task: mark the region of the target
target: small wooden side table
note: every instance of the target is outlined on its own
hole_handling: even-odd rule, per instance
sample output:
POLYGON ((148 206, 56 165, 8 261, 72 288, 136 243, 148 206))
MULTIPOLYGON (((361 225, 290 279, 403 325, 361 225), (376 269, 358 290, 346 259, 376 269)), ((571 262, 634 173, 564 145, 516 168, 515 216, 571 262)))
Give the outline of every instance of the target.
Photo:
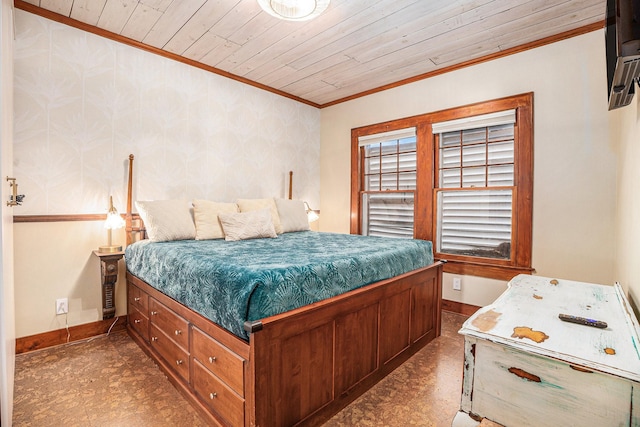
POLYGON ((113 318, 116 311, 114 295, 115 291, 115 287, 118 277, 118 261, 124 257, 124 251, 109 253, 102 253, 95 249, 93 253, 100 259, 101 267, 102 301, 103 305, 102 314, 103 312, 103 320, 113 318))

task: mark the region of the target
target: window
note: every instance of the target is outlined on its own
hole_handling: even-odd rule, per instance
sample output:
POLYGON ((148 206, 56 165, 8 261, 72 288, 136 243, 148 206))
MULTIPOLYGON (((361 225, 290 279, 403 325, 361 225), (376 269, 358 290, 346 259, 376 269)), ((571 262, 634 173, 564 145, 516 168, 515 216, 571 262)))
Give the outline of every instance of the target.
POLYGON ((360 128, 352 130, 352 233, 420 238, 433 241, 435 258, 448 260, 444 271, 508 280, 517 274, 531 272, 533 169, 533 94, 530 93, 360 128), (414 130, 414 135, 406 135, 407 130, 414 130))
POLYGON ((361 205, 362 234, 367 235, 407 238, 412 238, 414 234, 413 226, 414 218, 414 197, 416 186, 416 135, 415 128, 409 128, 395 131, 363 136, 358 139, 363 165, 363 187, 361 205))
POLYGON ((515 109, 496 113, 442 123, 433 124, 432 130, 434 134, 437 159, 436 186, 437 213, 436 228, 436 253, 502 259, 511 259, 511 249, 512 210, 514 178, 514 137, 515 109))

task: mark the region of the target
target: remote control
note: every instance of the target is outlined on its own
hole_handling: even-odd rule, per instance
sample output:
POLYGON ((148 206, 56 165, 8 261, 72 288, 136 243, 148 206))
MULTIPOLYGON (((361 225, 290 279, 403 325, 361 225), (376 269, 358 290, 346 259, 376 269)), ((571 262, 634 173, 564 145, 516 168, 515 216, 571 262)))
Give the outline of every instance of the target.
POLYGON ((603 321, 576 316, 572 315, 564 314, 559 314, 558 317, 562 320, 568 322, 575 323, 598 328, 607 328, 607 323, 603 321))

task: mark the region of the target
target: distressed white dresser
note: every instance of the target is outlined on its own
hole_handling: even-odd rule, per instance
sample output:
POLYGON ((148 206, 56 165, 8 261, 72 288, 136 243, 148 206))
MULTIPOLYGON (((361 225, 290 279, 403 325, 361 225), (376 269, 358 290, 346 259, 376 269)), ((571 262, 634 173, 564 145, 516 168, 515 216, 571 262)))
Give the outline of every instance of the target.
POLYGON ((638 323, 620 286, 599 285, 520 274, 510 281, 508 288, 494 303, 481 309, 465 322, 460 332, 465 338, 464 374, 461 407, 451 424, 456 427, 476 426, 484 418, 506 426, 568 427, 640 426, 640 344, 638 323), (561 321, 558 316, 562 313, 607 322, 606 329, 561 321))

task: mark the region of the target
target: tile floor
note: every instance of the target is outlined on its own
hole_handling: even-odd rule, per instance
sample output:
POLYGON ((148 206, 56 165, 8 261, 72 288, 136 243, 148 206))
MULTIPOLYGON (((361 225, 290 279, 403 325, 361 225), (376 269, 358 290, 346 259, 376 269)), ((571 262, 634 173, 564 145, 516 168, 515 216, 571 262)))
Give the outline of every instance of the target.
MULTIPOLYGON (((205 423, 155 365, 123 331, 91 340, 23 354, 16 356, 14 415, 14 426, 194 426, 204 426, 205 423)), ((456 333, 467 317, 443 311, 443 324, 442 335, 428 345, 366 393, 328 421, 324 427, 367 426, 449 426, 459 406, 463 359, 463 338, 456 333)))

